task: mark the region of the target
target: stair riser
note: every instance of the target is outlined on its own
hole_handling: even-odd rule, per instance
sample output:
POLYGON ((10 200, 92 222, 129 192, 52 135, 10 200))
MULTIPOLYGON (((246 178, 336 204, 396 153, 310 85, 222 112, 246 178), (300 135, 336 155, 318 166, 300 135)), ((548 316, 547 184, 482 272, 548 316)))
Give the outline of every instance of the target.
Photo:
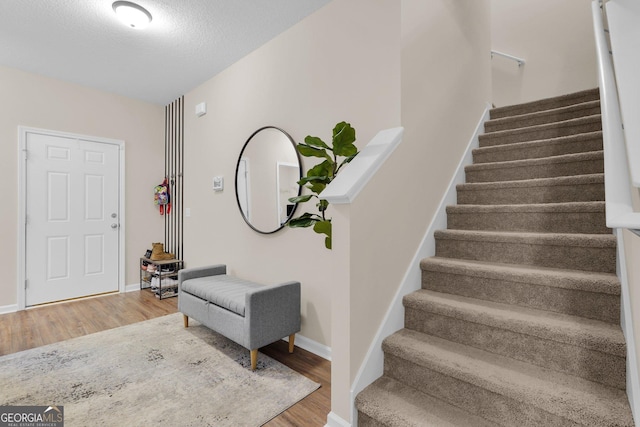
POLYGON ((604 212, 497 212, 493 213, 475 212, 462 213, 458 212, 448 212, 447 217, 448 229, 471 230, 539 232, 564 233, 610 234, 612 230, 606 227, 606 217, 604 212))
POLYGON ((521 402, 515 399, 472 384, 442 373, 430 368, 418 365, 389 353, 385 353, 384 374, 430 395, 448 402, 462 409, 504 426, 529 426, 533 427, 546 426, 577 426, 578 424, 564 418, 549 413, 527 402, 521 402))
POLYGON ((504 107, 500 107, 496 109, 491 110, 490 115, 491 119, 495 119, 518 115, 527 114, 564 107, 591 101, 599 100, 599 92, 596 90, 590 90, 579 93, 537 101, 530 103, 504 107))
POLYGON ((596 351, 508 330, 482 324, 411 308, 405 308, 405 327, 410 329, 498 354, 546 368, 580 377, 624 390, 626 382, 625 359, 596 351))
POLYGON ((386 427, 386 425, 379 422, 359 411, 358 412, 358 422, 357 426, 360 427, 386 427))
POLYGON ((435 271, 422 271, 422 288, 435 291, 501 303, 512 304, 520 306, 577 316, 618 324, 620 313, 620 296, 570 289, 558 288, 527 283, 458 274, 454 271, 450 273, 435 271))
POLYGON ((505 134, 494 133, 484 134, 479 136, 479 147, 484 147, 508 144, 567 136, 582 133, 593 132, 602 130, 602 123, 598 120, 594 120, 586 123, 581 123, 573 125, 555 126, 550 126, 544 129, 537 129, 530 131, 526 130, 517 132, 509 132, 505 134))
POLYGON ((465 240, 455 240, 436 238, 436 255, 441 257, 525 265, 611 273, 616 273, 616 253, 615 248, 568 246, 523 243, 477 241, 465 240))
POLYGON ((555 139, 542 143, 531 143, 531 145, 523 147, 517 145, 517 149, 501 150, 487 150, 477 149, 473 151, 473 159, 475 164, 507 161, 522 160, 547 157, 593 151, 599 151, 603 149, 602 136, 585 139, 581 139, 569 138, 565 140, 559 139, 555 139))
POLYGON ((566 110, 547 114, 539 114, 532 116, 515 119, 506 118, 500 121, 487 121, 484 126, 485 132, 491 132, 516 129, 531 126, 541 125, 594 115, 602 113, 598 104, 593 106, 581 106, 566 110))
POLYGON ((462 186, 457 188, 457 204, 478 204, 482 205, 515 204, 558 203, 592 201, 604 201, 604 185, 600 182, 580 185, 563 185, 532 187, 528 187, 524 188, 520 187, 487 189, 477 189, 462 186))
POLYGON ((467 168, 465 172, 467 183, 507 181, 542 178, 551 178, 556 177, 604 173, 603 158, 584 161, 557 163, 551 163, 535 165, 527 165, 515 167, 510 167, 490 169, 478 169, 471 167, 467 168))

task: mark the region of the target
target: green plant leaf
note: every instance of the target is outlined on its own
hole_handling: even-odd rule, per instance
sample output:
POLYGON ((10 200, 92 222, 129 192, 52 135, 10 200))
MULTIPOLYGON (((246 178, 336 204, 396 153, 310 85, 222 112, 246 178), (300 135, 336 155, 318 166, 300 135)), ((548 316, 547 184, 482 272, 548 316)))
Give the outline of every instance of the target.
POLYGON ((349 163, 357 156, 358 152, 357 152, 352 155, 351 155, 345 159, 342 163, 342 164, 346 164, 349 163))
POLYGON ((331 220, 326 220, 324 221, 319 221, 314 224, 313 228, 316 233, 321 234, 326 234, 325 241, 325 245, 327 249, 331 249, 332 245, 332 229, 331 220))
POLYGON ((333 151, 335 155, 347 157, 357 153, 357 149, 353 143, 356 141, 356 133, 354 128, 352 128, 350 124, 343 121, 336 125, 333 130, 333 151))
POLYGON ((357 147, 353 144, 346 144, 348 145, 341 146, 333 152, 340 156, 349 157, 354 155, 358 153, 358 151, 357 147))
POLYGON ((306 157, 317 157, 329 159, 332 157, 327 153, 325 149, 320 149, 303 144, 299 144, 297 147, 298 152, 302 155, 306 157))
POLYGON ((307 177, 316 176, 323 176, 328 177, 332 176, 335 163, 332 159, 325 159, 324 161, 312 167, 307 173, 307 177))
POLYGON ((313 228, 315 232, 320 234, 324 234, 330 237, 331 237, 332 229, 331 220, 325 220, 323 221, 319 221, 314 224, 313 228))
POLYGON ((317 194, 319 194, 325 189, 327 184, 323 182, 314 182, 307 186, 311 191, 317 194))
POLYGON ((316 205, 319 211, 322 212, 326 211, 329 205, 329 203, 327 200, 323 199, 321 199, 316 205))
POLYGON ((331 150, 331 148, 323 141, 318 137, 310 136, 305 137, 305 143, 310 146, 319 147, 331 150))
POLYGON ((288 226, 292 228, 302 228, 309 227, 322 220, 320 216, 313 214, 305 213, 299 217, 290 219, 287 223, 288 226))
POLYGON ((328 178, 327 176, 305 176, 307 177, 303 177, 297 182, 299 185, 303 185, 308 183, 321 182, 327 182, 328 178))
POLYGON ((317 197, 317 196, 310 194, 308 195, 303 195, 290 198, 287 200, 291 203, 303 203, 308 201, 313 197, 317 197))

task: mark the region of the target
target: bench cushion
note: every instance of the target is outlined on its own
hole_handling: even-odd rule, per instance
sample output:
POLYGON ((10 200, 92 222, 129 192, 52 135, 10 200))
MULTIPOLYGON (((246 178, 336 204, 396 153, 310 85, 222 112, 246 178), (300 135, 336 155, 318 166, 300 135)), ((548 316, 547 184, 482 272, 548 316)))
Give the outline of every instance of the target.
POLYGON ((231 311, 241 316, 245 316, 245 296, 248 291, 261 288, 265 286, 227 275, 215 275, 211 276, 189 279, 183 282, 181 286, 181 290, 188 293, 208 301, 218 306, 231 311))

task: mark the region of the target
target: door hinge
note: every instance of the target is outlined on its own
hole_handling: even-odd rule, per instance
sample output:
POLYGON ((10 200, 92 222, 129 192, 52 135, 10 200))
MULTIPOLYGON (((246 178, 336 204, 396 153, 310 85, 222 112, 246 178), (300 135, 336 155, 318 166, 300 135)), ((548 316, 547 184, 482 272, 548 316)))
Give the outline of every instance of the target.
POLYGON ((28 279, 25 279, 25 289, 29 288, 28 287, 28 279))
POLYGON ((27 149, 23 149, 24 153, 24 159, 27 160, 28 160, 28 153, 29 153, 27 149))

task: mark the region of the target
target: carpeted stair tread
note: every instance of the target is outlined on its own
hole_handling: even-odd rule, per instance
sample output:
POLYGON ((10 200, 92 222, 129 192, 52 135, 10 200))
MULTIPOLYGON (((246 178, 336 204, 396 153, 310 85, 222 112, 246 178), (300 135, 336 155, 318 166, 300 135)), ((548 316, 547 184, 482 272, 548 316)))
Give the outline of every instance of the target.
POLYGON ((504 232, 469 230, 439 230, 434 233, 436 241, 436 255, 442 257, 468 259, 493 262, 504 262, 514 264, 522 264, 556 268, 562 268, 610 273, 615 272, 616 264, 616 241, 614 235, 596 234, 536 233, 514 232, 504 232))
POLYGON ((589 132, 573 135, 509 144, 492 146, 477 148, 472 151, 473 154, 474 164, 548 157, 559 155, 602 150, 603 146, 602 141, 602 131, 589 132))
POLYGON ((479 146, 482 147, 507 144, 565 136, 580 133, 593 132, 602 130, 601 116, 599 114, 575 119, 571 119, 559 122, 549 124, 537 125, 518 129, 492 132, 479 135, 479 146))
POLYGON ((477 407, 480 416, 487 418, 496 416, 495 411, 500 411, 499 415, 513 419, 494 420, 503 425, 541 425, 534 420, 527 422, 530 417, 550 414, 557 425, 616 426, 634 426, 626 394, 622 390, 536 366, 467 346, 403 328, 383 341, 383 349, 387 357, 385 372, 386 376, 404 376, 401 380, 411 382, 414 388, 424 387, 425 391, 435 394, 436 384, 420 384, 421 378, 406 372, 398 371, 393 359, 404 360, 422 370, 434 371, 444 376, 456 379, 461 391, 448 390, 447 400, 456 399, 452 404, 459 406, 474 398, 478 391, 485 390, 492 396, 499 396, 507 405, 497 406, 489 401, 477 407))
POLYGON ((588 273, 576 270, 549 268, 438 257, 431 257, 421 261, 423 289, 518 306, 526 307, 594 319, 619 325, 620 317, 620 284, 617 277, 610 273, 588 273))
POLYGON ((569 246, 606 248, 616 248, 616 238, 612 235, 604 235, 598 234, 590 235, 566 233, 534 233, 512 232, 498 232, 471 230, 437 230, 434 234, 436 239, 443 238, 452 240, 477 241, 507 243, 516 243, 525 242, 532 245, 569 246))
POLYGON ((576 270, 538 267, 437 257, 422 259, 422 288, 429 290, 519 306, 594 319, 620 325, 620 282, 613 273, 587 273, 576 270))
POLYGON ((451 205, 447 206, 447 213, 453 213, 457 212, 468 213, 486 213, 509 212, 517 213, 540 212, 568 213, 585 212, 605 212, 605 202, 601 201, 590 201, 588 202, 545 203, 512 205, 514 204, 496 205, 451 205))
POLYGON ((524 180, 519 180, 489 183, 471 183, 459 184, 456 188, 479 188, 477 189, 486 188, 513 188, 542 187, 549 187, 565 185, 575 185, 595 183, 600 184, 604 184, 604 174, 598 173, 578 176, 543 178, 524 180))
POLYGON ((591 202, 543 203, 513 205, 515 204, 497 205, 452 205, 446 207, 447 219, 447 228, 452 229, 498 231, 548 232, 563 233, 611 234, 611 229, 606 227, 604 202, 595 201, 591 202))
POLYGON ((367 427, 371 424, 392 427, 453 427, 460 426, 491 427, 497 425, 481 418, 470 414, 441 400, 407 386, 391 378, 383 376, 374 382, 364 391, 356 397, 356 406, 359 412, 359 426, 367 427), (362 414, 374 420, 375 423, 362 422, 362 414))
POLYGON ((484 125, 485 132, 489 132, 519 128, 536 125, 544 124, 597 114, 600 114, 600 100, 594 100, 577 104, 541 111, 512 116, 496 119, 488 120, 484 125))
POLYGON ((420 264, 423 270, 445 272, 455 270, 457 274, 485 278, 504 279, 515 282, 530 283, 542 286, 548 286, 565 289, 572 289, 620 296, 620 284, 616 275, 611 273, 586 272, 579 270, 572 270, 497 263, 437 257, 430 257, 422 260, 420 264))
POLYGON ((458 204, 523 204, 591 201, 604 201, 604 174, 589 174, 564 177, 541 178, 522 180, 481 183, 470 183, 460 184, 456 186, 458 194, 458 204))
POLYGON ((406 307, 427 311, 445 316, 482 324, 544 339, 589 349, 621 357, 626 354, 626 348, 625 341, 619 326, 599 321, 573 316, 566 315, 487 301, 455 295, 441 293, 422 289, 405 296, 403 302, 406 307))
POLYGON ((519 115, 552 109, 556 109, 562 107, 591 101, 595 100, 599 100, 599 89, 597 88, 558 96, 514 105, 493 108, 490 112, 491 119, 496 119, 515 115, 519 115))
POLYGON ((417 331, 491 352, 529 363, 621 389, 626 385, 625 343, 619 326, 601 321, 489 301, 426 290, 420 290, 404 297, 405 313, 405 328, 417 331))
POLYGON ((580 153, 567 154, 543 158, 474 164, 465 167, 466 182, 484 182, 507 181, 529 179, 604 173, 603 151, 593 151, 580 153))

